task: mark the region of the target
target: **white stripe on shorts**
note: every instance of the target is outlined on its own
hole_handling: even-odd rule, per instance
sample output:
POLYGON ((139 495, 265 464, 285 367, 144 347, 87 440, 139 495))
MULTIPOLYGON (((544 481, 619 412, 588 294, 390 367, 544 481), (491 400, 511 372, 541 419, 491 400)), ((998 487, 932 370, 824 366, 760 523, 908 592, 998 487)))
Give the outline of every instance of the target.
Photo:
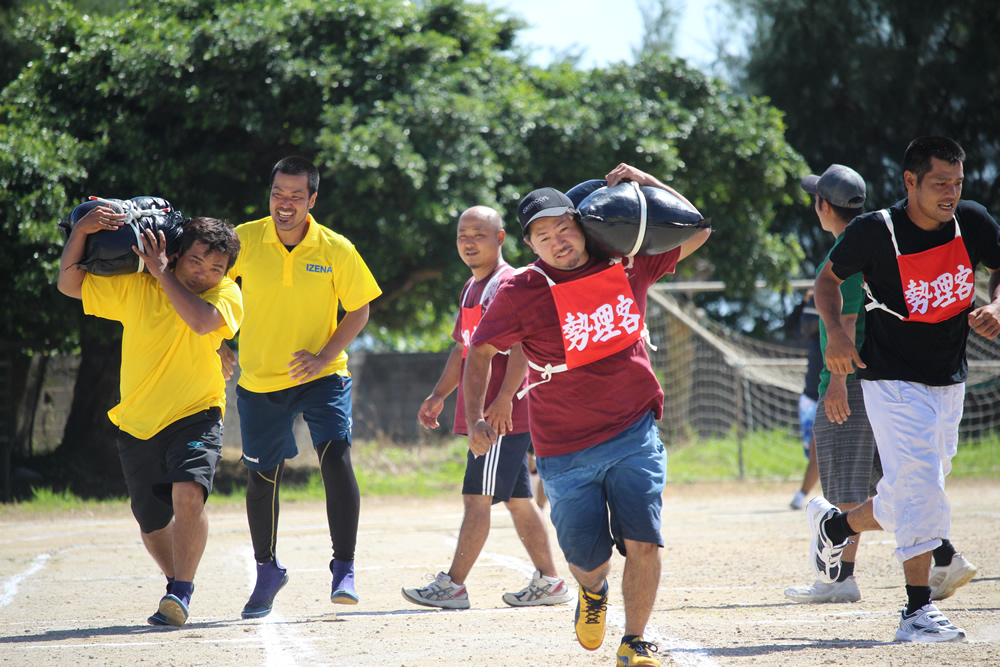
POLYGON ((491 496, 495 496, 497 475, 500 459, 500 449, 503 436, 499 434, 495 445, 491 446, 486 455, 482 478, 482 495, 491 496))

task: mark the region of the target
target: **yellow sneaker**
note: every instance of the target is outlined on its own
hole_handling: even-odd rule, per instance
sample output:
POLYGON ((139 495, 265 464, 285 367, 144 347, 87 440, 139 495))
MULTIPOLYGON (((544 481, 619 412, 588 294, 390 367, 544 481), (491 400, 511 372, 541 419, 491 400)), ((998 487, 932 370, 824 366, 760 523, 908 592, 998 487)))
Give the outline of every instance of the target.
POLYGON ((605 633, 606 626, 608 583, 605 581, 600 594, 595 594, 586 590, 583 586, 579 586, 578 604, 575 615, 575 630, 579 642, 586 650, 596 650, 602 645, 605 633))
POLYGON ((617 664, 621 667, 632 667, 638 665, 642 665, 659 667, 661 662, 650 654, 658 652, 658 648, 656 644, 645 641, 640 637, 637 637, 626 643, 622 643, 617 652, 617 664))

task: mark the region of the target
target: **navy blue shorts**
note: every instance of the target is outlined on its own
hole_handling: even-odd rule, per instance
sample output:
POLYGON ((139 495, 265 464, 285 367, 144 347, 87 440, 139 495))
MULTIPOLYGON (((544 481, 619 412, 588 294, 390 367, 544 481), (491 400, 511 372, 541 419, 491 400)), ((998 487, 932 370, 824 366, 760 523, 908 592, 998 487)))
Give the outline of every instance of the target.
POLYGON ((172 483, 195 481, 204 487, 206 499, 212 489, 216 465, 221 456, 223 426, 221 408, 213 407, 173 422, 147 440, 141 440, 119 429, 117 437, 117 445, 130 498, 132 511, 144 534, 165 528, 173 517, 172 483))
POLYGON ((624 539, 664 546, 660 531, 662 499, 666 476, 666 451, 660 440, 654 418, 651 412, 607 441, 576 452, 552 457, 536 457, 536 464, 551 505, 551 518, 567 562, 586 572, 594 571, 610 559, 613 545, 617 545, 619 552, 625 554, 624 539))
POLYGON ((486 455, 475 457, 470 450, 467 454, 467 464, 462 491, 463 495, 484 495, 493 497, 492 504, 508 501, 512 498, 532 498, 527 460, 527 452, 531 441, 529 433, 503 435, 496 445, 491 446, 486 455))
POLYGON ((341 440, 350 443, 352 424, 351 390, 352 378, 334 374, 290 388, 273 392, 255 393, 237 385, 236 391, 243 452, 242 460, 248 468, 262 472, 272 470, 285 460, 293 458, 299 453, 292 429, 295 418, 301 413, 307 425, 314 448, 325 442, 341 440))

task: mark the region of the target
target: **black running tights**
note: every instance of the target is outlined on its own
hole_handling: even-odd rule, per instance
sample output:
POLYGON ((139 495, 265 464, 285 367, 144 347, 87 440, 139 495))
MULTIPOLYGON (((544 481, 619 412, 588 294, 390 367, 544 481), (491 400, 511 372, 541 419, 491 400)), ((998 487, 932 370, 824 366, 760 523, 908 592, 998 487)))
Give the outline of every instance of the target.
MULTIPOLYGON (((324 442, 316 448, 325 489, 327 513, 334 559, 349 561, 354 559, 360 511, 360 494, 351 459, 351 447, 346 440, 324 442)), ((247 514, 255 558, 260 564, 275 559, 277 530, 279 511, 279 489, 285 465, 283 461, 277 468, 264 472, 248 470, 248 485, 246 499, 247 514)))
POLYGON ((322 443, 317 448, 321 472, 325 489, 327 514, 331 537, 334 559, 348 561, 354 560, 360 511, 360 494, 351 459, 351 450, 350 443, 344 439, 322 443))

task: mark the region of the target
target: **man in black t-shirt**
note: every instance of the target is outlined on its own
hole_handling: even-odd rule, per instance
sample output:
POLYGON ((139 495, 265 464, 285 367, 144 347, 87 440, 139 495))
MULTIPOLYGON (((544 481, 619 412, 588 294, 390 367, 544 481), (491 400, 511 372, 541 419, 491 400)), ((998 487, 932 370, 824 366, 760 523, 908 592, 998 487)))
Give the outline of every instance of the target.
MULTIPOLYGON (((830 583, 839 577, 841 553, 852 535, 867 530, 890 530, 895 533, 897 558, 903 563, 907 595, 896 639, 919 642, 965 641, 965 632, 951 623, 930 600, 930 554, 950 536, 950 505, 943 485, 956 450, 968 368, 965 355, 969 328, 991 340, 1000 333, 1000 227, 980 204, 960 201, 965 153, 957 143, 944 137, 922 137, 911 142, 904 156, 903 167, 907 198, 887 209, 859 216, 849 225, 816 281, 816 305, 829 334, 825 360, 832 373, 848 374, 857 366, 869 419, 875 435, 884 473, 875 497, 843 514, 822 498, 813 499, 808 508, 813 535, 813 562, 819 578, 830 583), (861 271, 870 297, 864 341, 859 354, 840 322, 841 303, 840 282, 861 271), (989 270, 991 303, 975 308, 974 270, 980 263, 989 270)), ((970 580, 975 569, 957 573, 956 587, 970 580)))

